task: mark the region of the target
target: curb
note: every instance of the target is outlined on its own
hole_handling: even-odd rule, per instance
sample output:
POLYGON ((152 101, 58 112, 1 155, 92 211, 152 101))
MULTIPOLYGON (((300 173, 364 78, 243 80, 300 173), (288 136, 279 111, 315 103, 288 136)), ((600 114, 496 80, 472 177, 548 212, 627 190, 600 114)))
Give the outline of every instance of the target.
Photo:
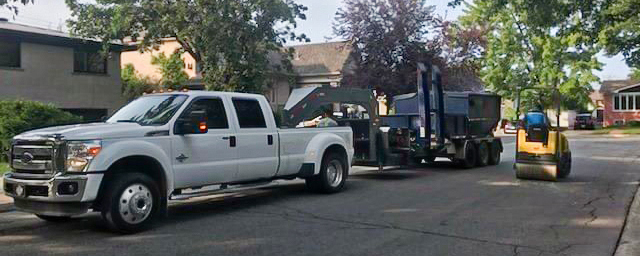
MULTIPOLYGON (((5 203, 0 203, 0 213, 2 213, 11 211, 15 210, 15 208, 12 200, 11 198, 11 202, 5 203)), ((5 197, 4 193, 2 192, 1 191, 3 191, 3 179, 0 175, 0 194, 0 198, 5 197)))
POLYGON ((12 203, 7 203, 3 204, 0 204, 0 213, 3 213, 13 211, 15 210, 14 204, 12 203))
POLYGON ((616 245, 614 256, 631 256, 640 255, 640 190, 638 186, 628 209, 628 213, 626 217, 623 225, 623 229, 616 245))

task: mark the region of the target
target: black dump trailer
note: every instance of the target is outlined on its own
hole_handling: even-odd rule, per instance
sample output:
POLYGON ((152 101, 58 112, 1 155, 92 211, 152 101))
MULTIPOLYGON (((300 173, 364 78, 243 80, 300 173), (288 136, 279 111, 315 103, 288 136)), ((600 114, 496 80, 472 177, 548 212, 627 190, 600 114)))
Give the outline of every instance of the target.
POLYGON ((347 114, 337 120, 338 124, 352 127, 354 136, 354 164, 376 166, 397 166, 433 162, 438 157, 448 158, 466 168, 495 164, 499 163, 503 147, 500 138, 493 137, 493 132, 500 119, 501 98, 495 94, 470 92, 443 92, 440 73, 437 67, 432 65, 419 64, 417 72, 418 76, 417 92, 393 97, 393 114, 382 116, 378 114, 377 102, 371 90, 360 89, 319 87, 295 89, 286 104, 283 113, 283 122, 285 126, 293 127, 318 115, 315 109, 320 105, 348 103, 362 106, 364 114, 359 119, 347 118, 347 114))

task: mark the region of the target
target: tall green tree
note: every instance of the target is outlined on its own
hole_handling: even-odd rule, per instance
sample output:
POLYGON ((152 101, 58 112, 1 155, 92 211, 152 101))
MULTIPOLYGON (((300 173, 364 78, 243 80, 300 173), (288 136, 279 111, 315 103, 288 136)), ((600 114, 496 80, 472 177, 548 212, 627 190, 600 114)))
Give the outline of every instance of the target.
POLYGON ((594 21, 593 17, 597 14, 597 9, 591 4, 598 1, 528 0, 475 0, 472 4, 468 4, 464 14, 460 19, 462 24, 467 27, 482 26, 487 28, 487 46, 480 59, 482 79, 493 90, 509 99, 515 99, 516 87, 527 88, 536 87, 549 88, 545 90, 527 91, 522 93, 523 105, 530 106, 541 104, 544 108, 552 106, 551 88, 558 87, 563 97, 563 107, 577 109, 589 102, 589 94, 592 90, 590 84, 600 80, 592 71, 602 68, 595 55, 599 50, 593 39, 594 21))
POLYGON ((177 50, 168 57, 162 52, 157 55, 152 56, 151 64, 158 66, 158 70, 162 76, 160 83, 164 88, 169 89, 179 89, 186 84, 189 78, 187 74, 184 70, 184 62, 182 56, 184 51, 177 50))
MULTIPOLYGON (((81 3, 76 0, 65 0, 72 12, 72 19, 68 21, 72 33, 89 38, 100 38, 104 43, 130 38, 137 41, 142 51, 146 51, 159 44, 163 38, 175 38, 186 51, 201 65, 205 83, 209 89, 234 91, 261 92, 268 81, 268 76, 272 71, 267 57, 269 52, 281 52, 281 47, 290 40, 308 40, 304 34, 298 35, 293 31, 296 26, 296 19, 305 19, 304 11, 308 8, 291 0, 253 0, 231 1, 191 0, 176 1, 154 0, 96 0, 96 3, 81 3)), ((282 52, 284 58, 278 67, 288 67, 291 52, 282 52)))
POLYGON ((340 8, 336 14, 333 30, 336 36, 347 39, 352 49, 352 58, 355 63, 355 69, 352 73, 344 76, 342 84, 348 86, 380 89, 392 95, 403 93, 415 90, 415 78, 416 62, 428 60, 437 54, 433 51, 430 52, 427 37, 428 33, 436 27, 439 23, 433 12, 435 7, 427 5, 425 0, 380 0, 376 1, 364 0, 345 0, 345 8, 340 8))
POLYGON ((602 11, 598 21, 599 42, 603 45, 607 54, 612 55, 622 53, 625 58, 628 65, 634 67, 640 68, 640 0, 602 0, 602 11))

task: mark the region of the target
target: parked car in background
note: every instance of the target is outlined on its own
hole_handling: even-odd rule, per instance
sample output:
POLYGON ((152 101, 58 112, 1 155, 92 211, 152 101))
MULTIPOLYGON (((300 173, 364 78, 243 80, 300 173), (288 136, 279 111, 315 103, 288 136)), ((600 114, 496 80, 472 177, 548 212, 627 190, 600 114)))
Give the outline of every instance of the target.
POLYGON ((595 126, 596 121, 592 114, 588 113, 583 113, 585 114, 578 114, 575 121, 574 125, 574 129, 576 130, 583 129, 595 129, 596 124, 595 126))
POLYGON ((508 121, 504 128, 504 133, 509 134, 515 134, 517 131, 517 121, 508 121))

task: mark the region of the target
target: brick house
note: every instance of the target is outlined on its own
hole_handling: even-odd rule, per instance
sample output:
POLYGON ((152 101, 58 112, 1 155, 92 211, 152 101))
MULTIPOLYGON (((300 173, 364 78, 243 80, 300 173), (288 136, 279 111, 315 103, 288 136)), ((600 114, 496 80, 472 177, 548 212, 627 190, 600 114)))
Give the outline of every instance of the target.
POLYGON ((640 121, 640 83, 636 83, 628 80, 610 80, 608 81, 604 81, 600 89, 600 91, 604 100, 604 126, 620 125, 628 123, 631 121, 640 121))

